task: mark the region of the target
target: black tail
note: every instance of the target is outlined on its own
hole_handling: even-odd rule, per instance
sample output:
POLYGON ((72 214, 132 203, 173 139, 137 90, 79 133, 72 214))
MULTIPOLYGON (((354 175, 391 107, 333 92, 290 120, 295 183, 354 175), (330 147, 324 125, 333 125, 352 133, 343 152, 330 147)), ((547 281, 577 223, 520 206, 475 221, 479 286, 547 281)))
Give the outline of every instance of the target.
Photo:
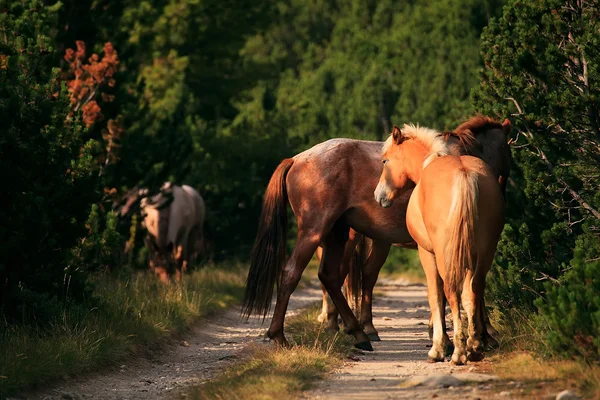
POLYGON ((273 174, 266 190, 255 243, 252 251, 250 267, 247 279, 245 294, 243 302, 242 314, 246 319, 254 313, 266 316, 270 309, 275 282, 279 284, 282 268, 286 260, 287 222, 287 203, 286 178, 287 173, 293 164, 294 160, 290 158, 282 161, 273 174))

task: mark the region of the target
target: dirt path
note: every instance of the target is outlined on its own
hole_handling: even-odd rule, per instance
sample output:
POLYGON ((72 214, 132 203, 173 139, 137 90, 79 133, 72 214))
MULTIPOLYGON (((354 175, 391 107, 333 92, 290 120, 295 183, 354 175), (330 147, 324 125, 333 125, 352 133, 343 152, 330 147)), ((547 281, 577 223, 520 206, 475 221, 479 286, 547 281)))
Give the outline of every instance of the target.
POLYGON ((373 343, 375 352, 365 352, 357 357, 358 361, 348 362, 345 366, 317 385, 315 389, 304 394, 303 398, 312 399, 462 399, 514 398, 519 394, 518 382, 502 383, 503 389, 498 388, 499 381, 493 382, 494 376, 477 373, 478 367, 473 364, 459 367, 451 366, 449 362, 431 364, 426 361, 431 342, 427 335, 428 308, 425 285, 410 285, 397 281, 387 281, 381 280, 376 287, 378 292, 374 297, 374 324, 378 329, 382 341, 373 343))
MULTIPOLYGON (((201 321, 193 329, 155 351, 148 350, 142 355, 125 361, 115 368, 96 374, 92 374, 68 380, 42 392, 33 393, 19 398, 53 400, 98 399, 158 399, 171 398, 184 389, 199 384, 216 376, 243 354, 245 345, 254 341, 262 341, 262 336, 268 327, 269 318, 262 325, 262 318, 253 317, 246 324, 240 320, 240 307, 234 307, 220 316, 201 321)), ((288 315, 294 315, 298 310, 316 302, 321 297, 321 291, 315 285, 298 289, 291 299, 288 315)))

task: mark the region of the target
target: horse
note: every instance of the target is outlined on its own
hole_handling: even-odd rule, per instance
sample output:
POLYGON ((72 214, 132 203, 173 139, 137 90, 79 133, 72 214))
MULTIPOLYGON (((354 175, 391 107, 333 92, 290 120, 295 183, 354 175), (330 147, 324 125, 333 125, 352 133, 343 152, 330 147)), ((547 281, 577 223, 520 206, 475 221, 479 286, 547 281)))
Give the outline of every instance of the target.
MULTIPOLYGON (((367 273, 374 277, 371 282, 376 280, 388 254, 389 247, 385 254, 376 254, 370 255, 373 247, 371 239, 350 229, 348 242, 344 251, 341 268, 341 276, 345 277, 349 273, 348 279, 344 281, 345 287, 354 310, 360 312, 360 322, 371 341, 380 341, 379 335, 372 322, 372 292, 374 284, 361 288, 362 266, 367 265, 367 273), (366 264, 365 260, 360 259, 366 255, 373 258, 366 264), (359 296, 362 288, 362 302, 357 301, 355 297, 359 296)), ((500 180, 501 189, 504 197, 506 190, 506 184, 510 175, 511 156, 509 147, 506 142, 512 128, 511 122, 507 119, 501 124, 488 117, 479 115, 458 126, 453 132, 443 132, 446 140, 450 136, 461 138, 466 145, 459 149, 459 154, 469 154, 481 157, 493 166, 492 168, 500 180), (475 149, 471 148, 473 143, 469 136, 475 136, 477 141, 475 149), (484 147, 491 151, 480 151, 484 147), (497 154, 492 150, 497 149, 497 154), (501 130, 504 134, 498 134, 501 130)), ((322 311, 318 318, 318 322, 324 322, 327 329, 332 330, 338 329, 338 314, 334 304, 330 300, 325 288, 321 284, 323 293, 322 302, 322 311)), ((486 325, 483 335, 485 344, 493 348, 497 347, 498 343, 493 336, 498 332, 490 325, 485 308, 485 303, 483 298, 481 308, 486 325)), ((433 337, 433 321, 430 316, 429 325, 429 337, 433 337)), ((416 243, 401 246, 406 248, 417 249, 416 243)), ((317 252, 317 258, 321 260, 322 250, 320 246, 317 252)), ((382 251, 383 246, 375 246, 375 252, 382 251)), ((453 151, 458 149, 450 147, 453 151)))
MULTIPOLYGON (((281 162, 273 174, 266 190, 255 243, 252 251, 242 311, 246 318, 255 313, 266 316, 270 309, 274 286, 278 283, 277 299, 272 319, 265 336, 284 346, 288 345, 282 328, 290 296, 295 289, 306 266, 317 249, 321 246, 323 253, 319 270, 319 277, 343 320, 346 332, 354 335, 356 348, 373 350, 367 333, 377 333, 372 323, 371 305, 372 293, 379 271, 385 261, 391 244, 411 248, 416 247, 406 227, 405 210, 415 184, 407 184, 392 207, 384 210, 372 198, 382 170, 381 158, 382 142, 367 141, 337 138, 329 140, 281 162), (340 268, 343 259, 351 253, 352 243, 347 244, 351 228, 360 234, 372 239, 372 248, 362 270, 362 296, 360 322, 354 316, 340 289, 342 282, 340 268), (297 220, 297 240, 291 255, 286 263, 287 211, 288 202, 297 220)), ((502 125, 486 117, 478 116, 469 121, 462 131, 447 134, 448 147, 457 154, 470 152, 486 160, 499 175, 508 176, 508 146, 502 125)))
POLYGON ((433 345, 427 356, 430 362, 444 361, 444 338, 442 301, 444 294, 451 307, 454 331, 454 351, 451 359, 453 364, 462 365, 468 361, 480 361, 483 357, 482 335, 484 323, 479 308, 484 295, 486 274, 491 267, 504 222, 504 199, 499 180, 484 161, 476 157, 452 155, 440 132, 412 125, 405 125, 401 131, 396 125, 382 150, 383 171, 374 194, 376 201, 384 208, 390 207, 409 181, 416 184, 409 201, 406 213, 406 223, 409 233, 417 243, 419 255, 427 279, 429 303, 434 325, 433 345), (460 313, 461 304, 467 315, 468 325, 468 338, 465 345, 465 340, 460 313))
POLYGON ((205 204, 203 199, 197 191, 188 185, 177 186, 167 182, 161 188, 157 195, 143 198, 140 202, 144 226, 147 230, 146 243, 150 256, 149 265, 163 282, 167 282, 174 273, 176 281, 180 281, 183 273, 187 270, 188 266, 195 258, 202 247, 203 237, 203 227, 205 216, 205 204))

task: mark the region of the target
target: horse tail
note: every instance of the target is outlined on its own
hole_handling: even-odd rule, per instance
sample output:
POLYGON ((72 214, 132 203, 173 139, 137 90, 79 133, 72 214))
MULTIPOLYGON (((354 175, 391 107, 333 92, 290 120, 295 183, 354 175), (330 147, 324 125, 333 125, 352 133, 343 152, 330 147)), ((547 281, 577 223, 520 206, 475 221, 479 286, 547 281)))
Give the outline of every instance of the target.
POLYGON ((477 208, 479 193, 477 172, 461 169, 454 179, 452 190, 452 201, 447 222, 447 233, 445 247, 446 277, 445 284, 447 290, 459 292, 463 283, 468 270, 473 270, 473 252, 475 240, 475 225, 478 212, 477 208))
POLYGON ((349 263, 349 267, 348 276, 345 281, 347 298, 357 316, 360 314, 360 301, 362 297, 362 280, 363 268, 366 262, 368 251, 365 236, 357 233, 359 237, 351 259, 349 263))
POLYGON ((287 225, 287 200, 286 179, 287 173, 293 164, 295 159, 289 158, 282 161, 276 169, 271 178, 264 196, 263 205, 256 238, 251 255, 250 269, 248 274, 242 310, 242 314, 246 319, 254 312, 265 317, 270 309, 274 287, 275 283, 279 284, 282 268, 286 259, 287 225))

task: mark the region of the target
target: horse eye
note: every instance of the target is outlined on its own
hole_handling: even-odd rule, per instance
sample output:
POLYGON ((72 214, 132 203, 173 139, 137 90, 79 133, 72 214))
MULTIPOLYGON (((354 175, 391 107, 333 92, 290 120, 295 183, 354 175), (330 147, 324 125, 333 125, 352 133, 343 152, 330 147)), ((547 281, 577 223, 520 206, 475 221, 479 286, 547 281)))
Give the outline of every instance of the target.
POLYGON ((384 165, 390 160, 385 159, 383 160, 382 161, 384 165))

